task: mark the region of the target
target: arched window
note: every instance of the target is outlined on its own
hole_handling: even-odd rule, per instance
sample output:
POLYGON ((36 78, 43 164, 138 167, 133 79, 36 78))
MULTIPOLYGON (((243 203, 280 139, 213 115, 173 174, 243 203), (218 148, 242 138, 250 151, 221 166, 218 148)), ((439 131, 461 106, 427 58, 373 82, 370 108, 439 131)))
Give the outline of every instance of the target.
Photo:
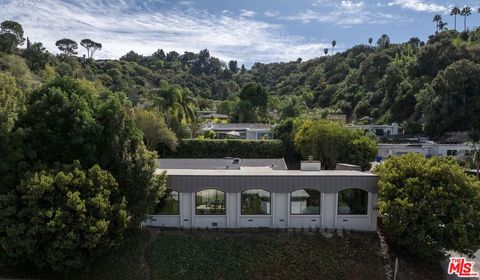
POLYGON ((365 190, 357 189, 351 188, 353 189, 346 189, 338 193, 338 215, 367 215, 368 199, 368 194, 365 190))
POLYGON ((312 189, 300 189, 291 193, 290 202, 290 211, 292 215, 320 215, 320 198, 321 196, 319 191, 312 189))
POLYGON ((270 192, 260 189, 249 189, 251 190, 246 190, 241 193, 241 215, 271 215, 271 196, 270 192))
POLYGON ((157 215, 179 215, 179 193, 176 191, 171 189, 167 189, 165 194, 156 206, 154 213, 157 215))
POLYGON ((225 215, 226 211, 225 210, 225 192, 219 190, 213 189, 205 189, 196 193, 196 215, 225 215))

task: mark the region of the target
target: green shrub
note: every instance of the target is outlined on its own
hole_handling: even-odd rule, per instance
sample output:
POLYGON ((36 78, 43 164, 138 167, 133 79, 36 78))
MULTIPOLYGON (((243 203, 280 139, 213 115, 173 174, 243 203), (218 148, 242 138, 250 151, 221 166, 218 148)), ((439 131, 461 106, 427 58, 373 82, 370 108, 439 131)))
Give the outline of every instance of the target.
POLYGON ((203 140, 191 139, 184 139, 179 142, 176 152, 170 152, 166 154, 166 157, 186 158, 221 158, 228 157, 251 158, 279 158, 284 157, 285 151, 282 141, 278 140, 250 140, 228 139, 207 139, 203 140))

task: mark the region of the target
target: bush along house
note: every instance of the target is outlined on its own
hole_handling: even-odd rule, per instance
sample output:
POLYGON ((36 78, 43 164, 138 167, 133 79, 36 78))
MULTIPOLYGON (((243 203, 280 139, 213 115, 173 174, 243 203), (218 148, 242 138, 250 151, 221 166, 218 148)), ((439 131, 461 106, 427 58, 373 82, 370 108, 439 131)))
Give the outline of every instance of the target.
POLYGON ((353 170, 321 170, 319 161, 305 161, 301 163, 301 170, 286 170, 286 165, 271 159, 255 159, 253 164, 240 159, 219 159, 217 163, 211 159, 182 159, 188 168, 183 168, 179 159, 174 163, 160 163, 157 173, 167 171, 167 193, 145 222, 147 226, 197 228, 255 228, 259 227, 278 228, 329 228, 375 231, 377 227, 377 217, 376 210, 378 189, 377 185, 378 179, 376 175, 353 170), (226 160, 227 165, 218 164, 226 160))

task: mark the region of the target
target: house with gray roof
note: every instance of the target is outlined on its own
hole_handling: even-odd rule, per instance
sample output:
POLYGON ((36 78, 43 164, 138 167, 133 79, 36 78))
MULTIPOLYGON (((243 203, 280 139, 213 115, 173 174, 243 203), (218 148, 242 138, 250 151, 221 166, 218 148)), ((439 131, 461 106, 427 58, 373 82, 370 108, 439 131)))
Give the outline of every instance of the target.
POLYGON ((378 177, 374 174, 351 170, 345 165, 343 170, 321 170, 319 161, 306 161, 301 163, 301 170, 288 170, 282 166, 282 160, 272 160, 257 159, 252 161, 238 159, 237 164, 229 159, 217 160, 201 159, 190 161, 190 159, 160 160, 156 174, 167 173, 167 192, 150 216, 145 220, 145 225, 161 227, 206 228, 256 228, 261 227, 276 228, 349 229, 367 231, 375 231, 377 227, 377 211, 378 177))
POLYGON ((259 123, 231 123, 227 124, 221 123, 214 123, 210 122, 201 129, 204 131, 211 131, 215 132, 217 138, 222 139, 230 137, 251 140, 271 139, 273 135, 271 126, 267 124, 259 123))

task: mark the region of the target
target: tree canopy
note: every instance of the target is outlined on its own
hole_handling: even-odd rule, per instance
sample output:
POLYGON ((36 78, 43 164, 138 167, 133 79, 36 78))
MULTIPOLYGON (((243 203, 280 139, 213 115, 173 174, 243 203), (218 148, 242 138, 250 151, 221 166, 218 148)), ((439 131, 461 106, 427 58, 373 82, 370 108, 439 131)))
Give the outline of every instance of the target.
POLYGON ((470 255, 480 249, 480 186, 480 182, 473 177, 466 174, 462 168, 451 158, 441 157, 426 158, 422 155, 416 154, 410 154, 404 156, 391 158, 377 167, 375 172, 379 175, 379 203, 380 211, 384 217, 383 222, 385 231, 392 240, 412 253, 421 257, 435 259, 444 257, 447 251, 451 250, 470 255))
POLYGON ((344 163, 360 165, 364 170, 370 168, 370 162, 373 161, 377 153, 376 141, 364 135, 364 133, 358 130, 350 129, 344 127, 340 124, 332 121, 322 120, 306 120, 297 129, 294 137, 295 147, 305 159, 312 155, 315 160, 320 160, 322 164, 322 168, 329 169, 335 169, 337 163, 344 163))

